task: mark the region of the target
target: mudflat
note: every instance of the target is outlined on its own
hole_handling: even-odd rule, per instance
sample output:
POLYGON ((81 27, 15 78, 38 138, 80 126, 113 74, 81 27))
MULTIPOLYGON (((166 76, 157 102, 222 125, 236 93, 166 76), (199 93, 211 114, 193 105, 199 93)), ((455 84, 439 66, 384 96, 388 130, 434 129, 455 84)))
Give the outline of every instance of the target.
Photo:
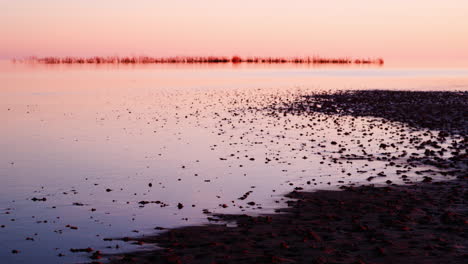
POLYGON ((108 257, 112 263, 411 263, 464 263, 468 255, 467 208, 466 203, 468 194, 466 181, 468 174, 467 139, 468 92, 410 92, 388 91, 349 91, 334 93, 320 93, 299 97, 273 105, 267 110, 271 114, 306 115, 312 112, 320 112, 333 115, 370 116, 412 126, 418 130, 430 129, 439 133, 428 142, 417 142, 421 147, 429 146, 441 150, 436 151, 427 149, 424 156, 407 157, 407 164, 423 163, 442 174, 452 176, 452 180, 434 182, 430 176, 425 176, 422 182, 401 187, 388 182, 388 186, 377 186, 370 185, 354 187, 341 186, 342 191, 328 191, 306 192, 299 189, 286 195, 290 200, 287 208, 278 209, 276 214, 256 216, 215 214, 211 217, 218 220, 217 224, 178 228, 156 235, 121 239, 138 244, 156 244, 155 249, 111 256, 95 252, 91 256, 94 262, 103 257, 108 257), (437 147, 449 137, 456 137, 449 149, 437 147))

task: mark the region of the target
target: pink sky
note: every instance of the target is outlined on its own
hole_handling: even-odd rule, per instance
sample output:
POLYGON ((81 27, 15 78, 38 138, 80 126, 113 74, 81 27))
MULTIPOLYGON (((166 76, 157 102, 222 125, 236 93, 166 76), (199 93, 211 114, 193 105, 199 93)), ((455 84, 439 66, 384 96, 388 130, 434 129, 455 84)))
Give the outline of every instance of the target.
POLYGON ((184 55, 223 55, 294 56, 315 55, 328 56, 375 57, 380 56, 389 61, 456 64, 468 65, 468 0, 462 0, 332 0, 324 1, 302 0, 279 1, 273 0, 238 0, 234 1, 214 0, 133 0, 0 0, 0 58, 24 57, 32 55, 43 56, 142 55, 161 56, 184 55))

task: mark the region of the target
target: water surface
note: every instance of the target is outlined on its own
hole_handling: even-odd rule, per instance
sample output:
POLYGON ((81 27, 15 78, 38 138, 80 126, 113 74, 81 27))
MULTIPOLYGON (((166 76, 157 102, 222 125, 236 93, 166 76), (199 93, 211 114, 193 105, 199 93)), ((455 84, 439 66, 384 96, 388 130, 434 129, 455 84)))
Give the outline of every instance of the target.
MULTIPOLYGON (((426 90, 468 90, 468 70, 461 68, 355 67, 284 65, 242 66, 226 65, 65 65, 14 64, 3 61, 0 65, 0 236, 0 257, 7 263, 67 263, 85 261, 85 254, 71 253, 68 249, 92 247, 109 253, 138 248, 120 241, 104 241, 103 238, 129 236, 156 232, 155 227, 174 227, 208 222, 203 209, 218 213, 269 212, 283 204, 282 195, 297 187, 308 189, 335 189, 340 185, 365 183, 368 177, 384 170, 387 178, 377 179, 376 184, 389 179, 402 184, 392 168, 387 168, 384 163, 360 161, 332 163, 331 158, 339 156, 339 147, 329 143, 335 141, 352 153, 363 140, 398 140, 388 132, 402 129, 394 124, 372 127, 372 135, 362 136, 370 125, 380 121, 367 118, 341 118, 338 125, 334 118, 317 116, 310 127, 311 121, 304 117, 288 117, 280 120, 246 108, 267 106, 272 96, 292 96, 318 90, 369 89, 426 90), (161 201, 142 206, 139 201, 161 201), (251 190, 247 200, 237 199, 251 190), (357 132, 344 136, 342 129, 357 132), (12 249, 20 250, 20 254, 11 254, 12 249)), ((379 155, 378 144, 369 143, 368 149, 379 155)), ((416 171, 407 171, 408 176, 418 179, 416 171)), ((405 133, 421 135, 405 127, 405 133)), ((408 151, 417 151, 408 146, 408 151)))

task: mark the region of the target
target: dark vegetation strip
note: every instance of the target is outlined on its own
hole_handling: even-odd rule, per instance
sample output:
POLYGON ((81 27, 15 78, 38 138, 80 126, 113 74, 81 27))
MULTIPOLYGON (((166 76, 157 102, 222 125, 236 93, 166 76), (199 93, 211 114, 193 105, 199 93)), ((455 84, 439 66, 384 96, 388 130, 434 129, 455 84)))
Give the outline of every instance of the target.
POLYGON ((15 62, 33 62, 47 64, 177 64, 183 63, 188 64, 225 63, 231 63, 235 64, 242 63, 267 64, 282 64, 286 63, 307 64, 373 64, 380 65, 384 64, 384 60, 380 58, 373 59, 369 58, 352 59, 348 58, 334 58, 312 57, 247 57, 243 58, 238 56, 228 57, 224 56, 190 57, 186 56, 168 57, 155 57, 141 56, 125 57, 111 56, 107 57, 97 56, 92 57, 32 57, 22 60, 12 60, 15 62))

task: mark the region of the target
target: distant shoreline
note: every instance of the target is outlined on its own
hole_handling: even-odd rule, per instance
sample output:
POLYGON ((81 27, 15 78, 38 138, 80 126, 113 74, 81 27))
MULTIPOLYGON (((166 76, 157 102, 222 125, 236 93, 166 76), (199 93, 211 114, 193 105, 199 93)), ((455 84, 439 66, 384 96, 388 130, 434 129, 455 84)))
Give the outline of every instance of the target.
POLYGON ((316 56, 298 57, 265 57, 215 56, 186 56, 164 57, 135 56, 127 57, 112 56, 74 57, 67 56, 63 57, 33 57, 35 56, 24 59, 12 59, 11 62, 22 62, 48 64, 177 64, 183 63, 186 64, 220 64, 227 63, 238 64, 242 63, 255 64, 285 64, 289 63, 296 64, 368 64, 383 65, 385 61, 381 58, 359 58, 353 59, 345 57, 339 58, 328 58, 316 56))

